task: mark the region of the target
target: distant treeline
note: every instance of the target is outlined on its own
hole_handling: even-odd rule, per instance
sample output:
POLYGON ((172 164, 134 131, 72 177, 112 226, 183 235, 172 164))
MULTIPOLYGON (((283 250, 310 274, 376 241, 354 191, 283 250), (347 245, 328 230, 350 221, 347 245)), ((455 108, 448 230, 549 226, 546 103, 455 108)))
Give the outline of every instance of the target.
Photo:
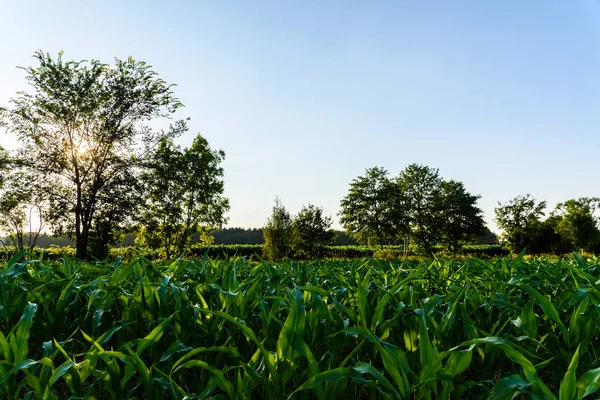
MULTIPOLYGON (((349 259, 372 258, 384 260, 424 259, 421 255, 411 253, 405 254, 402 245, 385 245, 380 248, 362 245, 349 245, 345 246, 321 246, 314 255, 307 257, 300 254, 294 254, 290 257, 295 260, 322 259, 349 259)), ((244 257, 250 259, 261 259, 264 251, 264 244, 215 244, 211 245, 197 244, 192 246, 187 250, 186 255, 195 258, 208 257, 214 259, 224 259, 232 257, 244 257)), ((459 253, 452 256, 487 258, 505 257, 511 253, 504 245, 464 245, 459 253)), ((154 260, 165 260, 164 255, 158 251, 154 251, 134 246, 111 248, 106 260, 113 260, 119 257, 125 260, 129 260, 141 256, 154 260)), ((59 259, 65 257, 76 258, 75 248, 71 246, 46 248, 35 247, 26 258, 59 259)), ((20 251, 14 246, 0 247, 0 261, 11 259, 20 251)), ((450 255, 437 245, 434 249, 434 254, 439 257, 446 257, 450 255)))
MULTIPOLYGON (((263 232, 262 228, 249 228, 233 227, 213 231, 211 232, 214 238, 213 244, 217 245, 226 244, 264 244, 263 232)), ((341 231, 335 230, 336 237, 334 241, 333 245, 338 246, 357 245, 356 241, 345 232, 341 231)), ((197 234, 194 238, 194 242, 199 242, 197 234)))
MULTIPOLYGON (((264 244, 262 228, 249 228, 234 227, 215 230, 211 232, 214 238, 213 245, 225 245, 246 244, 257 245, 264 244)), ((74 246, 74 242, 70 238, 52 236, 47 234, 40 234, 36 243, 36 247, 46 249, 55 246, 59 247, 70 246, 74 246)), ((336 237, 334 244, 336 246, 345 246, 356 245, 356 241, 344 231, 335 231, 336 237)), ((119 247, 128 247, 135 246, 135 236, 126 236, 119 247)), ((13 245, 10 238, 0 238, 8 246, 13 245)), ((194 235, 193 241, 200 244, 199 235, 194 235)))
MULTIPOLYGON (((57 247, 74 246, 74 241, 68 238, 64 237, 59 237, 43 233, 39 235, 35 243, 37 248, 48 248, 56 246, 57 247)), ((15 244, 10 237, 0 237, 1 244, 3 244, 6 246, 14 246, 15 244)), ((24 239, 27 243, 29 240, 28 235, 24 235, 24 239)))

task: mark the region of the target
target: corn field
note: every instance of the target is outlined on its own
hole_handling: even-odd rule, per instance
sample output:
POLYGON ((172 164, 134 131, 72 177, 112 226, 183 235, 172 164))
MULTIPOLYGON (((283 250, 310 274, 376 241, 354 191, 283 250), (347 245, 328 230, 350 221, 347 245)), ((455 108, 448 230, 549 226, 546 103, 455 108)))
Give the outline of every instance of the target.
POLYGON ((22 253, 0 265, 0 399, 319 399, 509 399, 521 394, 526 398, 577 399, 592 395, 600 388, 599 330, 600 318, 600 259, 523 259, 522 255, 514 259, 391 263, 380 261, 251 262, 242 258, 216 261, 206 258, 153 263, 141 257, 126 263, 85 263, 68 259, 57 261, 24 260, 22 253))

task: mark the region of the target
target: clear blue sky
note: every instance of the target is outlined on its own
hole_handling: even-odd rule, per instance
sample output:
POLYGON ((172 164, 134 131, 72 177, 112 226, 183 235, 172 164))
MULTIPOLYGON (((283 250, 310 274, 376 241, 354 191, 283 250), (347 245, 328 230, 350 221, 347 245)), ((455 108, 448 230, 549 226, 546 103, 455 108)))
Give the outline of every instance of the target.
MULTIPOLYGON (((98 59, 105 61, 130 56, 150 63, 165 81, 179 84, 176 93, 186 106, 177 117, 190 117, 191 133, 179 141, 186 146, 198 131, 207 138, 213 147, 225 150, 226 195, 231 199, 230 226, 261 227, 269 215, 276 195, 293 214, 310 201, 335 217, 351 180, 373 165, 386 167, 394 176, 412 162, 439 168, 442 177, 462 180, 470 191, 482 195, 480 204, 492 229, 494 205, 527 191, 553 205, 573 197, 600 195, 599 153, 600 149, 600 2, 596 0, 550 1, 356 1, 336 0, 310 1, 163 1, 41 2, 4 0, 0 2, 0 103, 5 105, 17 90, 26 88, 23 73, 14 66, 32 64, 31 54, 38 49, 55 54, 64 49, 66 59, 98 59)), ((13 139, 0 134, 0 144, 11 148, 13 139)))

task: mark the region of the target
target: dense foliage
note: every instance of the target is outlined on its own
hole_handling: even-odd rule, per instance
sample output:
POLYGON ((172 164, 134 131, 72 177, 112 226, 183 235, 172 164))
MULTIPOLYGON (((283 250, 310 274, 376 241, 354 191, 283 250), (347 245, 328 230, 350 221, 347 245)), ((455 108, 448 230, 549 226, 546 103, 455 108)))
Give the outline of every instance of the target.
POLYGON ((35 182, 44 193, 48 204, 45 215, 55 232, 74 234, 78 257, 85 258, 88 253, 88 243, 92 235, 109 235, 112 228, 125 221, 135 203, 136 184, 134 171, 136 150, 143 143, 151 143, 156 137, 145 125, 148 120, 170 116, 182 104, 172 95, 171 86, 156 76, 147 64, 131 59, 117 60, 112 67, 97 60, 85 61, 63 61, 62 53, 56 58, 40 51, 33 55, 39 65, 23 68, 32 90, 19 93, 4 114, 9 133, 17 136, 22 146, 18 153, 16 165, 36 175, 35 182))
POLYGON ((512 251, 517 252, 526 247, 529 253, 537 254, 542 253, 563 253, 571 251, 584 251, 596 253, 600 252, 600 231, 599 227, 600 219, 595 213, 600 207, 600 198, 585 198, 571 199, 557 205, 546 220, 540 219, 545 213, 546 201, 538 201, 529 194, 521 196, 517 196, 505 203, 500 203, 495 210, 496 218, 499 227, 504 230, 503 236, 507 244, 512 251))
POLYGON ((136 242, 143 247, 164 252, 167 259, 176 253, 181 254, 192 242, 193 235, 198 234, 202 240, 210 227, 220 227, 226 220, 225 214, 229 207, 229 202, 223 195, 224 187, 222 162, 226 154, 221 150, 212 150, 204 137, 197 135, 190 147, 182 149, 167 136, 161 138, 156 148, 150 152, 144 163, 145 168, 140 178, 145 190, 146 197, 143 201, 144 206, 140 212, 139 229, 136 242))
POLYGON ((335 233, 331 228, 333 221, 331 217, 325 216, 322 208, 310 204, 303 207, 294 218, 292 224, 292 245, 295 255, 303 257, 313 258, 317 256, 322 248, 332 244, 335 237, 335 233))
POLYGON ((435 245, 439 245, 456 252, 463 244, 471 242, 485 231, 482 212, 477 206, 479 196, 469 193, 461 182, 453 180, 446 181, 441 178, 437 169, 412 163, 402 171, 397 178, 391 180, 385 168, 375 167, 366 170, 365 176, 360 176, 352 181, 348 193, 341 202, 340 221, 348 233, 352 234, 360 243, 372 245, 403 241, 407 250, 410 242, 417 251, 430 255, 435 245))
POLYGON ((0 147, 0 185, 0 232, 9 234, 15 246, 32 248, 46 222, 55 235, 72 237, 79 259, 106 257, 110 247, 119 244, 126 233, 132 233, 136 226, 142 243, 154 249, 160 247, 169 256, 174 252, 181 252, 190 242, 193 234, 220 227, 226 220, 224 214, 229 208, 227 199, 223 198, 223 170, 220 164, 224 157, 224 151, 211 149, 206 139, 198 134, 190 146, 182 150, 173 144, 172 139, 187 131, 186 120, 174 122, 166 132, 151 130, 148 122, 170 118, 182 105, 172 92, 173 85, 167 84, 145 63, 130 58, 108 65, 97 60, 83 61, 64 61, 60 52, 57 58, 39 51, 33 55, 38 65, 22 68, 30 87, 27 91, 19 92, 7 108, 0 108, 0 124, 19 140, 21 147, 7 155, 0 147), (32 223, 32 218, 40 218, 39 223, 32 223))
MULTIPOLYGON (((387 250, 386 260, 390 254, 396 259, 404 259, 406 255, 402 245, 387 245, 382 248, 357 245, 336 246, 320 246, 316 252, 309 257, 298 256, 293 259, 319 259, 323 258, 334 259, 358 259, 374 257, 379 250, 387 250)), ((249 259, 260 259, 264 253, 264 244, 246 244, 224 245, 213 244, 209 245, 203 244, 197 244, 190 247, 186 254, 196 257, 207 257, 219 259, 226 259, 232 257, 245 257, 249 259)), ((108 258, 110 262, 119 257, 126 260, 141 256, 154 260, 164 260, 164 254, 161 250, 155 251, 132 246, 130 247, 115 247, 110 249, 108 258)), ((464 245, 459 254, 453 256, 491 258, 505 256, 510 253, 508 249, 500 245, 464 245)), ((66 257, 75 258, 75 248, 68 246, 59 247, 55 246, 48 248, 34 248, 32 252, 46 259, 56 259, 66 257)), ((12 246, 0 247, 0 259, 6 260, 18 253, 19 248, 12 246)), ((434 249, 438 256, 445 256, 444 250, 438 247, 434 249)), ((414 257, 417 255, 409 255, 408 257, 414 257)))
POLYGON ((153 264, 142 258, 126 263, 82 263, 68 260, 53 262, 21 260, 21 254, 0 268, 0 397, 9 399, 26 398, 169 398, 304 399, 415 398, 419 399, 480 398, 505 399, 521 393, 529 397, 578 399, 597 392, 600 373, 597 351, 600 265, 598 259, 583 260, 577 257, 560 261, 511 259, 408 263, 328 261, 316 262, 251 263, 241 259, 214 261, 206 258, 153 264))
POLYGON ((292 216, 282 203, 279 198, 275 198, 275 203, 272 209, 272 213, 263 229, 264 244, 263 253, 264 257, 271 260, 281 260, 292 255, 292 244, 293 230, 292 226, 293 220, 292 216))

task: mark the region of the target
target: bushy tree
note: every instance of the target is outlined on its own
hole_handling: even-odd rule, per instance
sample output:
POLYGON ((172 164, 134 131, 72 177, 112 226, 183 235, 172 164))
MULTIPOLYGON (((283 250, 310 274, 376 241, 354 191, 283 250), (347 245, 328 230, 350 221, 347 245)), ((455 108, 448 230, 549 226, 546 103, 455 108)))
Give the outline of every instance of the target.
POLYGON ((561 254, 572 251, 572 245, 559 232, 558 226, 562 219, 562 217, 557 215, 551 215, 543 221, 535 222, 533 223, 529 231, 530 231, 527 248, 529 253, 534 254, 550 253, 561 254))
POLYGON ((294 250, 298 255, 306 257, 314 257, 317 253, 319 248, 332 244, 335 239, 335 232, 330 229, 333 222, 332 218, 323 214, 323 209, 310 204, 308 206, 304 206, 295 217, 292 224, 292 245, 294 250))
POLYGON ((54 233, 74 235, 77 257, 83 259, 88 257, 88 243, 99 213, 109 202, 113 212, 129 216, 133 211, 120 199, 112 197, 111 193, 130 194, 128 177, 135 176, 137 151, 149 144, 157 141, 158 136, 146 127, 145 121, 169 116, 182 105, 173 95, 171 88, 146 64, 133 59, 119 60, 112 66, 96 61, 63 61, 61 52, 55 60, 48 54, 40 51, 34 54, 38 66, 23 68, 33 91, 19 93, 3 114, 9 133, 16 135, 22 146, 19 157, 23 166, 38 174, 38 181, 44 183, 43 190, 53 212, 47 216, 54 233))
POLYGON ((278 261, 291 255, 293 230, 292 225, 293 220, 291 215, 283 205, 278 197, 276 198, 272 213, 263 229, 264 243, 263 257, 267 259, 278 261))
POLYGON ((551 215, 556 218, 555 229, 556 233, 559 234, 570 251, 578 250, 591 251, 595 251, 600 246, 600 231, 598 227, 599 220, 595 213, 600 207, 600 199, 583 197, 578 199, 570 199, 563 203, 559 203, 551 215))
POLYGON ((433 247, 439 240, 441 236, 442 220, 442 197, 441 192, 442 180, 437 169, 417 164, 411 164, 401 172, 396 181, 397 189, 402 200, 401 204, 407 217, 410 240, 422 253, 430 253, 433 247))
POLYGON ((529 194, 518 196, 503 204, 499 202, 499 206, 495 208, 496 223, 504 231, 503 236, 510 248, 514 252, 519 252, 525 248, 534 245, 538 238, 541 221, 546 205, 546 201, 538 201, 529 194))
POLYGON ((397 215, 398 209, 395 205, 397 192, 388 177, 388 173, 384 168, 374 167, 366 170, 366 174, 355 179, 351 182, 349 191, 341 203, 340 222, 347 232, 352 235, 358 242, 371 245, 376 244, 381 245, 397 236, 399 219, 397 215))
POLYGON ((348 194, 342 201, 341 217, 340 221, 347 231, 362 243, 377 244, 403 239, 406 253, 410 243, 420 252, 427 254, 432 252, 434 246, 440 243, 456 252, 462 244, 474 238, 485 229, 481 210, 476 206, 479 197, 468 192, 463 183, 453 180, 445 181, 441 178, 437 169, 417 164, 411 164, 405 168, 393 182, 389 180, 385 169, 376 167, 369 169, 364 177, 359 177, 352 182, 348 194))
MULTIPOLYGON (((166 257, 170 258, 174 252, 183 253, 186 247, 191 241, 194 234, 198 234, 204 238, 210 229, 221 227, 226 220, 225 214, 229 207, 229 202, 223 195, 224 187, 222 162, 225 155, 222 150, 212 150, 204 137, 198 135, 189 148, 182 149, 174 143, 170 136, 163 137, 156 148, 145 161, 145 172, 140 176, 145 188, 146 201, 140 224, 141 228, 138 235, 138 243, 153 249, 162 249, 166 257)), ((186 129, 181 126, 177 129, 186 129)))
POLYGON ((450 250, 454 253, 458 253, 464 244, 475 239, 479 235, 485 231, 485 225, 482 214, 482 210, 477 206, 477 202, 480 197, 472 194, 467 191, 463 183, 453 180, 442 182, 440 188, 440 243, 450 250))

